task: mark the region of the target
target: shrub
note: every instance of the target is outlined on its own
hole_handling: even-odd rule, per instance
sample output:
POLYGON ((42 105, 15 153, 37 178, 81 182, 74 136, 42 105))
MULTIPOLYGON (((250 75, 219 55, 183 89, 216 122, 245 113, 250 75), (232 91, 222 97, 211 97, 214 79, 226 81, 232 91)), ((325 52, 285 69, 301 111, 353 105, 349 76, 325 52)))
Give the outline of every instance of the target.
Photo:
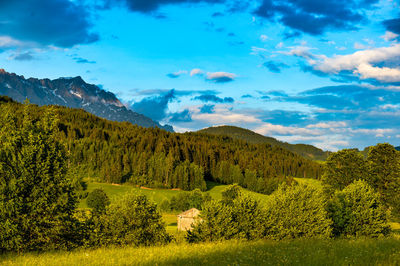
POLYGON ((235 184, 228 186, 222 193, 222 202, 229 205, 230 204, 236 199, 242 196, 242 189, 239 185, 235 184))
POLYGON ((365 236, 376 237, 386 235, 389 233, 389 228, 387 224, 387 217, 385 209, 379 198, 379 194, 373 191, 373 189, 364 181, 356 181, 341 191, 336 193, 334 198, 329 205, 329 209, 333 222, 333 231, 336 236, 343 236, 347 237, 354 236, 365 236))
POLYGON ((94 212, 99 213, 103 213, 108 205, 110 204, 110 201, 106 193, 101 189, 95 189, 91 192, 90 192, 86 200, 88 207, 93 209, 94 212))
POLYGON ((164 199, 160 204, 159 206, 159 210, 163 212, 169 212, 171 211, 171 207, 170 202, 168 199, 164 199))
POLYGON ((76 223, 73 214, 77 202, 73 187, 70 179, 66 178, 66 155, 64 146, 60 144, 56 136, 58 130, 56 114, 51 108, 40 120, 31 118, 31 105, 27 104, 24 107, 23 121, 18 121, 11 110, 0 115, 0 245, 0 250, 40 250, 70 247, 74 239, 73 229, 76 223))
POLYGON ((185 211, 192 208, 196 208, 201 210, 203 206, 206 202, 211 200, 211 196, 207 193, 203 193, 198 189, 196 189, 190 192, 183 192, 179 193, 176 197, 174 195, 171 199, 169 203, 169 208, 168 208, 166 203, 162 201, 162 206, 159 208, 163 207, 161 209, 166 211, 165 208, 169 209, 167 210, 185 211))
POLYGON ((326 198, 324 193, 322 187, 302 184, 291 186, 281 185, 270 197, 267 203, 266 210, 266 222, 267 238, 279 240, 282 239, 307 238, 329 238, 331 235, 331 226, 332 222, 326 210, 326 198))
POLYGON ((94 244, 105 245, 134 245, 138 246, 145 245, 163 244, 168 242, 172 239, 166 232, 162 218, 157 210, 157 206, 146 198, 146 196, 140 195, 130 192, 125 195, 116 202, 111 204, 106 208, 106 212, 100 216, 97 222, 96 228, 92 237, 94 244))
POLYGON ((264 235, 264 219, 263 212, 258 202, 248 197, 241 196, 236 186, 232 186, 224 195, 230 195, 219 202, 213 201, 205 205, 200 215, 202 221, 195 224, 192 230, 188 232, 186 238, 188 242, 212 241, 234 239, 244 239, 249 240, 262 238, 264 235))

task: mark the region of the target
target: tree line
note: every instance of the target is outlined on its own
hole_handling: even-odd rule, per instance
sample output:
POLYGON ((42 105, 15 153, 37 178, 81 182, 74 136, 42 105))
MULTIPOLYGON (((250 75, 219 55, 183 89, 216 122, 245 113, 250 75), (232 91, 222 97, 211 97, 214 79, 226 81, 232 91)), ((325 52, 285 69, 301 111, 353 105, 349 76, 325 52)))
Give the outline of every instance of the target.
MULTIPOLYGON (((195 133, 171 133, 155 128, 142 128, 126 122, 114 122, 99 118, 82 110, 56 106, 42 106, 30 105, 30 114, 34 119, 38 119, 51 107, 59 118, 57 137, 66 147, 68 155, 68 171, 76 176, 94 178, 98 181, 112 183, 122 183, 126 182, 136 185, 152 187, 175 188, 186 190, 200 189, 204 191, 206 187, 206 180, 214 181, 225 184, 237 183, 251 190, 262 193, 269 194, 282 182, 291 182, 291 177, 298 177, 319 178, 322 173, 321 165, 281 148, 265 144, 252 144, 227 137, 195 133)), ((11 108, 17 126, 22 123, 24 106, 6 97, 1 97, 0 111, 4 113, 6 108, 11 108)))

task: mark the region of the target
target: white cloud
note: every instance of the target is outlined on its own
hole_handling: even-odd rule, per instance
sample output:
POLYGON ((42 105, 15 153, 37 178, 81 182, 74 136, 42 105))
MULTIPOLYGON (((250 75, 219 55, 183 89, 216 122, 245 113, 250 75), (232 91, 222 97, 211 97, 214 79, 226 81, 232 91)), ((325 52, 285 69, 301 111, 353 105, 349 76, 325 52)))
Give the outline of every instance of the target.
POLYGON ((270 38, 268 36, 263 34, 263 35, 260 36, 261 41, 265 42, 266 41, 270 38))
POLYGON ((18 47, 23 46, 23 43, 19 41, 8 36, 0 36, 0 46, 1 48, 5 48, 18 47))
POLYGON ((237 125, 247 123, 262 123, 259 119, 255 117, 250 115, 232 112, 230 108, 228 108, 224 105, 220 104, 215 106, 214 109, 215 113, 200 113, 198 108, 191 108, 192 114, 192 120, 195 120, 208 123, 214 125, 220 125, 235 124, 237 125))
POLYGON ((386 134, 388 134, 394 132, 394 130, 392 129, 381 129, 377 128, 379 129, 349 129, 349 132, 354 133, 359 133, 366 134, 375 135, 375 137, 382 137, 386 134))
POLYGON ((204 73, 201 69, 195 68, 197 69, 192 69, 190 73, 190 76, 201 75, 204 73))
MULTIPOLYGON (((215 82, 216 83, 224 83, 233 81, 237 76, 236 74, 227 72, 221 72, 207 72, 205 78, 206 80, 215 82)), ((197 68, 190 70, 190 76, 202 76, 206 73, 201 69, 197 68)))
POLYGON ((306 127, 309 128, 325 128, 323 129, 335 128, 346 127, 348 123, 341 121, 338 122, 323 122, 315 124, 311 124, 306 127))
POLYGON ((185 70, 180 70, 171 74, 179 76, 183 74, 187 74, 189 72, 185 70))
POLYGON ((317 136, 321 134, 321 131, 317 130, 312 130, 307 128, 295 127, 290 127, 279 125, 272 124, 268 123, 263 123, 262 125, 254 129, 254 131, 260 134, 265 135, 298 135, 317 136))
POLYGON ((314 69, 318 70, 325 73, 336 74, 342 71, 351 71, 355 74, 359 74, 361 79, 367 79, 372 78, 384 82, 400 82, 400 69, 395 67, 377 67, 372 65, 380 63, 400 57, 400 44, 396 44, 389 47, 383 47, 364 50, 355 52, 355 53, 347 55, 339 55, 329 58, 320 56, 317 58, 322 60, 309 61, 310 65, 314 65, 314 69))
POLYGON ((365 63, 363 63, 358 66, 356 70, 354 70, 354 73, 359 73, 361 77, 361 79, 365 79, 372 78, 380 81, 389 82, 400 82, 400 70, 399 68, 377 67, 373 67, 372 65, 365 63))
POLYGON ((334 48, 338 50, 340 51, 343 51, 347 49, 347 48, 342 46, 338 46, 334 48))
POLYGON ((231 73, 227 72, 208 72, 207 74, 207 78, 205 79, 219 83, 227 82, 232 81, 236 78, 236 74, 231 73))
POLYGON ((355 43, 354 44, 354 48, 358 50, 363 50, 368 48, 369 47, 365 45, 357 42, 355 43))
POLYGON ((279 49, 284 47, 284 43, 282 42, 280 42, 274 47, 279 49))
POLYGON ((305 46, 295 46, 297 47, 292 47, 292 48, 287 54, 305 58, 307 59, 314 58, 314 55, 310 52, 309 52, 312 48, 305 46))
POLYGON ((315 60, 324 60, 326 57, 327 56, 314 54, 310 52, 311 50, 316 49, 306 46, 297 46, 293 47, 288 47, 291 49, 287 52, 279 52, 286 55, 287 55, 300 57, 305 59, 310 63, 308 64, 314 65, 317 61, 315 60))
POLYGON ((249 54, 253 55, 257 55, 261 53, 267 52, 268 50, 264 48, 253 46, 252 45, 251 50, 252 52, 249 54))
POLYGON ((394 110, 400 109, 400 104, 384 104, 386 105, 382 105, 381 108, 384 110, 389 110, 387 109, 391 110, 396 109, 394 110))
POLYGON ((339 148, 349 147, 350 146, 350 142, 347 140, 337 140, 328 138, 323 142, 314 142, 313 144, 318 147, 324 150, 334 151, 335 152, 339 150, 339 148))
POLYGON ((386 31, 385 35, 384 35, 380 37, 387 41, 391 41, 397 38, 399 35, 395 33, 388 31, 386 31))

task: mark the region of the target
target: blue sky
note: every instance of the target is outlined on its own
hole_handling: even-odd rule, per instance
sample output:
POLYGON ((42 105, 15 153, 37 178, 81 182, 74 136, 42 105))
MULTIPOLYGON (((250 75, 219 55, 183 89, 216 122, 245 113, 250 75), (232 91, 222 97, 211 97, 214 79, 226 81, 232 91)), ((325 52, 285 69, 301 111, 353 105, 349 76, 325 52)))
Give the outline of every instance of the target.
POLYGON ((97 84, 114 93, 130 108, 161 122, 171 124, 179 132, 191 131, 211 126, 228 124, 248 128, 262 134, 293 143, 309 143, 324 149, 334 150, 351 147, 363 148, 381 142, 388 142, 400 146, 400 8, 398 0, 325 0, 262 0, 252 1, 218 0, 30 0, 13 1, 0 0, 0 67, 26 77, 55 78, 66 76, 81 76, 89 83, 97 84))

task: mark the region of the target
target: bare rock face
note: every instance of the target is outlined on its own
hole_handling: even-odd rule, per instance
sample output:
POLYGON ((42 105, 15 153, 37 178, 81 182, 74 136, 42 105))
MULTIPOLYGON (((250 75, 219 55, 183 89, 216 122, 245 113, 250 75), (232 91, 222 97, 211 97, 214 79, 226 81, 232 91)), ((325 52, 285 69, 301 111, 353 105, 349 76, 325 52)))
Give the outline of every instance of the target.
POLYGON ((156 127, 173 132, 172 126, 168 125, 161 126, 158 122, 154 121, 148 117, 128 109, 119 101, 113 93, 104 90, 95 85, 86 83, 80 76, 72 78, 59 78, 54 80, 46 79, 39 79, 33 78, 25 79, 24 76, 20 76, 13 73, 7 73, 4 69, 0 69, 0 95, 5 95, 10 97, 17 101, 22 102, 27 98, 32 103, 39 105, 60 105, 75 108, 81 108, 95 115, 109 120, 118 121, 126 121, 144 127, 156 127))

